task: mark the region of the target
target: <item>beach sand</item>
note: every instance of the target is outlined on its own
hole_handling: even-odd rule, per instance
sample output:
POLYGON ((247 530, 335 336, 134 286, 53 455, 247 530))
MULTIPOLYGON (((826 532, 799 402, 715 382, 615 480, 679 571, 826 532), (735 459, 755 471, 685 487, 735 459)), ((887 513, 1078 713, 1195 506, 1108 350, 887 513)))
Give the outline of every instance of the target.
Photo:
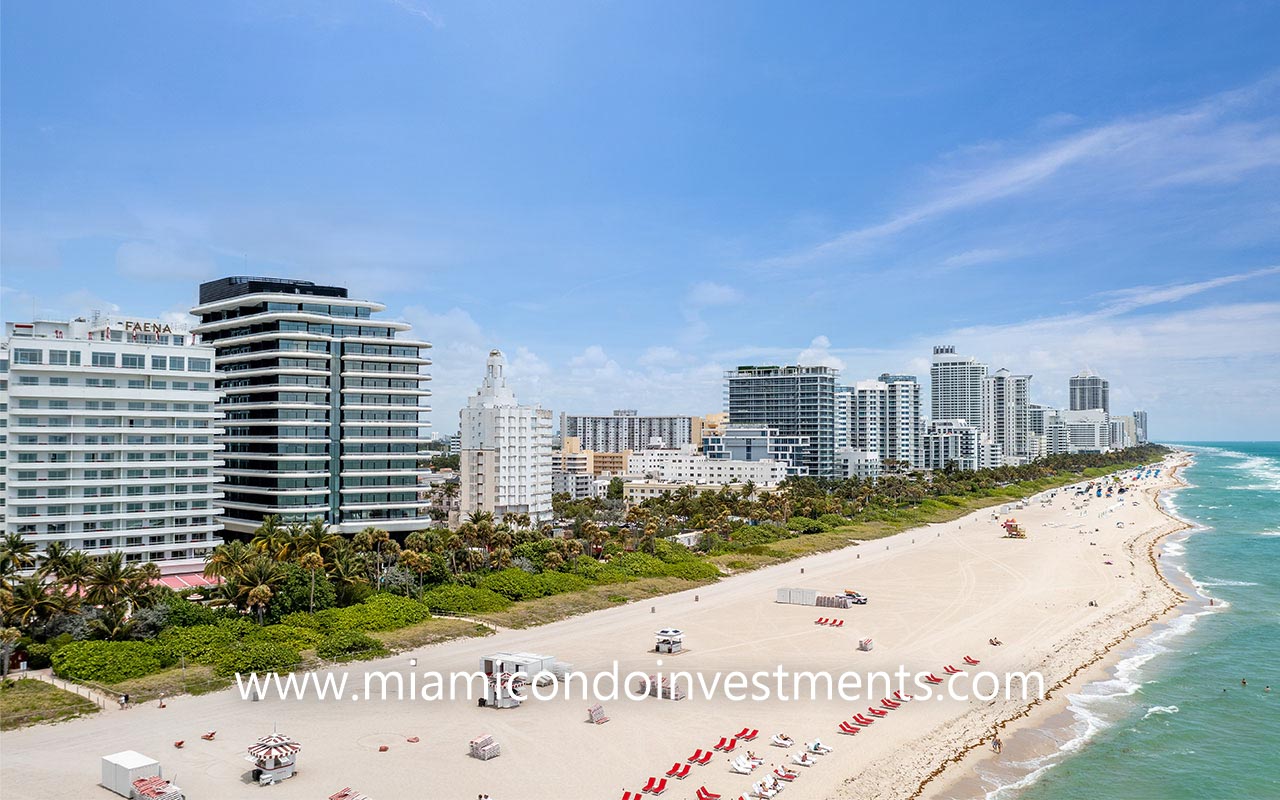
MULTIPOLYGON (((79 720, 0 734, 0 780, 7 792, 110 798, 98 784, 101 755, 131 748, 151 755, 192 799, 237 797, 322 798, 350 785, 377 800, 418 797, 469 799, 485 792, 496 800, 618 797, 744 727, 761 730, 755 743, 740 743, 735 755, 751 748, 769 764, 783 764, 793 752, 769 746, 769 736, 782 730, 801 742, 819 738, 835 749, 788 787, 786 798, 889 798, 958 796, 978 749, 996 724, 1012 719, 1041 724, 1065 693, 1031 707, 1022 700, 915 700, 855 736, 839 735, 836 724, 878 702, 884 690, 859 702, 702 699, 604 702, 608 724, 588 724, 585 700, 531 702, 518 709, 479 708, 474 702, 243 699, 233 690, 79 720), (302 742, 298 776, 275 787, 248 785, 244 748, 274 728, 302 742), (489 733, 503 746, 501 757, 483 763, 467 756, 468 740, 489 733), (215 742, 199 740, 206 728, 218 730, 215 742), (950 758, 960 763, 930 781, 950 758)), ((935 672, 970 655, 991 673, 1041 671, 1048 687, 1104 666, 1108 648, 1178 604, 1181 595, 1161 579, 1149 552, 1153 542, 1182 526, 1156 507, 1156 490, 1174 485, 1177 477, 1167 470, 1117 499, 1092 498, 1078 510, 1071 490, 1012 513, 1030 534, 1027 540, 1005 539, 991 508, 953 521, 727 578, 715 585, 609 609, 528 630, 505 630, 484 639, 461 640, 342 668, 353 675, 346 694, 362 691, 365 671, 475 671, 483 655, 499 651, 546 653, 592 674, 619 662, 623 672, 655 670, 654 631, 668 626, 685 630, 687 653, 665 657, 662 669, 702 672, 844 671, 935 672), (833 593, 851 587, 871 597, 869 605, 843 610, 776 604, 775 590, 800 586, 833 593), (814 625, 817 617, 843 618, 841 629, 814 625), (870 653, 856 650, 864 637, 876 642, 870 653)), ((730 800, 745 794, 759 777, 731 774, 724 754, 681 781, 670 780, 664 798, 689 798, 703 785, 730 800)))

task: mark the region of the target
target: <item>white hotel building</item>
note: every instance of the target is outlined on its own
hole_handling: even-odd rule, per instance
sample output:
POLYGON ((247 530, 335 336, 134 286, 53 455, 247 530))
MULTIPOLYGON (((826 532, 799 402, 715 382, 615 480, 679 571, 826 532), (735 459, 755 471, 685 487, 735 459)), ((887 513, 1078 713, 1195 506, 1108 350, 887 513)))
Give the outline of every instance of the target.
POLYGON ((205 554, 220 541, 218 517, 222 512, 220 420, 211 347, 193 342, 194 337, 158 321, 108 317, 103 319, 9 323, 0 353, 0 482, 4 531, 28 537, 40 550, 55 540, 95 556, 120 550, 128 563, 155 562, 165 574, 200 571, 205 554))

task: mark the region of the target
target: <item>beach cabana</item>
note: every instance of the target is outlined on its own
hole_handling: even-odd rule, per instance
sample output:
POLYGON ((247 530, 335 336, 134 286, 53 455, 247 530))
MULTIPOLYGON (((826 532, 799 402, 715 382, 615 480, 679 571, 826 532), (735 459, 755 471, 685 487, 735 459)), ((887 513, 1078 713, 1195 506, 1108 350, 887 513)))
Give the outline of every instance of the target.
POLYGON ((683 651, 683 631, 676 629, 664 628, 655 632, 656 638, 655 652, 671 654, 683 651))
POLYGON ((252 745, 248 747, 245 759, 255 766, 252 776, 254 781, 262 785, 271 785, 293 776, 296 772, 295 762, 297 753, 301 750, 301 744, 285 735, 274 732, 260 738, 252 745))

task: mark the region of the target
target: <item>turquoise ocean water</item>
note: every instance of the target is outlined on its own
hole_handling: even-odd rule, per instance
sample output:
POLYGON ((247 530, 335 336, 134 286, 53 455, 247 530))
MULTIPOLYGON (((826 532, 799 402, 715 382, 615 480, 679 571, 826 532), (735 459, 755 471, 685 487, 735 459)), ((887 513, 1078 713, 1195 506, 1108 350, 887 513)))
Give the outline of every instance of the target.
POLYGON ((1184 607, 1185 613, 1129 646, 1112 679, 1087 686, 1070 700, 1075 723, 1061 738, 1062 752, 1026 766, 1029 780, 988 794, 990 800, 1092 800, 1118 798, 1137 800, 1280 799, 1280 443, 1195 443, 1182 446, 1194 454, 1195 464, 1183 474, 1191 486, 1166 495, 1166 508, 1197 527, 1166 539, 1161 562, 1166 570, 1179 569, 1200 594, 1184 607))

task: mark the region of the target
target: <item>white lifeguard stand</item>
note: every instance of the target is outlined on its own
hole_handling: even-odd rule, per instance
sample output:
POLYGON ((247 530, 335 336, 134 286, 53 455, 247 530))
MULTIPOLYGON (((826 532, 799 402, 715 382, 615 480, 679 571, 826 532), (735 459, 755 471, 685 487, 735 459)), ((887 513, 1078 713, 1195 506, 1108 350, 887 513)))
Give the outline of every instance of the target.
POLYGON ((655 632, 656 639, 655 652, 660 653, 671 654, 678 653, 683 651, 683 632, 678 629, 665 628, 655 632))

